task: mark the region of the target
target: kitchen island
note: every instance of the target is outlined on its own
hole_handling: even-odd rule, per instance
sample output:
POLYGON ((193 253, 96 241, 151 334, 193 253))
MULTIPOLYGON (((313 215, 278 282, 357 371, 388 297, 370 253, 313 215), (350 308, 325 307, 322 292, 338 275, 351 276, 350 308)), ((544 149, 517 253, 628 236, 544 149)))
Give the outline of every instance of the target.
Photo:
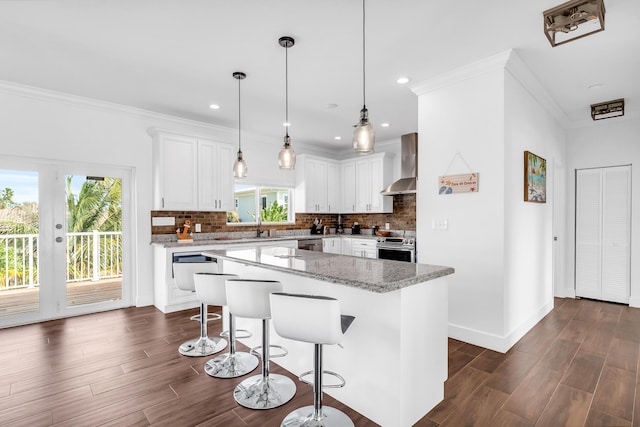
MULTIPOLYGON (((444 398, 444 382, 447 378, 447 276, 454 272, 453 268, 376 259, 370 259, 308 251, 284 247, 266 246, 262 247, 214 250, 202 252, 220 262, 222 272, 236 274, 245 279, 280 280, 286 292, 329 296, 340 300, 342 312, 357 317, 339 346, 324 346, 324 368, 341 374, 348 381, 344 388, 323 390, 327 393, 384 427, 411 426, 444 398)), ((272 361, 296 375, 313 368, 313 345, 284 339, 272 330, 271 341, 288 349, 289 355, 272 361)), ((254 336, 240 341, 251 347, 260 345, 261 323, 255 320, 238 318, 236 327, 250 330, 254 336)), ((307 387, 302 382, 297 387, 307 387)))

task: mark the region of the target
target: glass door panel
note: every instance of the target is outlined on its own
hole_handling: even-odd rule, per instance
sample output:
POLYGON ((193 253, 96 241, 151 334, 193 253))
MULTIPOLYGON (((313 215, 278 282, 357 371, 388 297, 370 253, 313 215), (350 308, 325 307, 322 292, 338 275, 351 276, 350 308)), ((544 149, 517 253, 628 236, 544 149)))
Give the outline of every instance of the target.
POLYGON ((6 317, 39 312, 40 308, 38 256, 39 234, 38 172, 32 171, 27 171, 0 169, 0 317, 6 317))
POLYGON ((67 175, 65 183, 66 229, 66 301, 67 307, 121 300, 122 296, 122 182, 121 178, 67 175))

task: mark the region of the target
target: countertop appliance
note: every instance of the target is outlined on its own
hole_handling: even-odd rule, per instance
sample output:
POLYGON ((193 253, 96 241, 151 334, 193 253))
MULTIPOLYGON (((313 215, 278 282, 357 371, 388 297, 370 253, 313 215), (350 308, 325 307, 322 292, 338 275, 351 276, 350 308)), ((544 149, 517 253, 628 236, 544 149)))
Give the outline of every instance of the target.
POLYGON ((384 259, 411 262, 416 262, 416 258, 415 239, 411 238, 395 237, 379 237, 377 240, 378 259, 384 259))
POLYGON ((358 223, 354 223, 351 228, 352 232, 351 234, 354 235, 359 235, 361 231, 360 226, 358 223))

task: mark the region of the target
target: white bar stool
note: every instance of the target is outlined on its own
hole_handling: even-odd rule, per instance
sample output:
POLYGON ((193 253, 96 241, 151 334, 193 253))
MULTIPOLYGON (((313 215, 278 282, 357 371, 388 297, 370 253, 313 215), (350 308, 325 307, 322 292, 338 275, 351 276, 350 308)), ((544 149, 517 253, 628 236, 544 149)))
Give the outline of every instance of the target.
POLYGON ((240 405, 253 409, 271 409, 282 405, 292 399, 296 392, 296 385, 289 377, 277 374, 269 374, 269 363, 270 357, 282 357, 288 353, 282 346, 270 345, 269 321, 271 317, 270 300, 269 296, 273 292, 282 292, 282 285, 279 281, 262 280, 229 279, 226 283, 227 300, 229 312, 235 316, 262 320, 262 345, 251 349, 251 354, 260 355, 262 359, 262 371, 260 375, 255 375, 244 380, 234 389, 234 398, 240 405), (270 355, 271 347, 280 349, 282 353, 270 355))
MULTIPOLYGON (((257 357, 249 353, 236 351, 236 342, 237 332, 235 328, 235 319, 230 309, 228 316, 229 330, 221 333, 229 338, 229 352, 213 358, 207 361, 204 368, 206 373, 211 376, 217 378, 235 378, 247 374, 252 371, 257 367, 259 362, 257 357)), ((199 275, 198 280, 199 288, 206 288, 207 296, 207 300, 215 305, 228 306, 226 292, 226 282, 230 279, 237 279, 238 275, 228 274, 219 274, 213 274, 199 275)), ((252 335, 243 330, 239 331, 247 333, 244 337, 248 337, 252 335)))
POLYGON ((314 344, 314 370, 303 373, 299 376, 300 381, 313 385, 314 405, 299 408, 288 414, 282 422, 281 426, 328 426, 353 427, 354 423, 345 413, 337 409, 322 405, 322 388, 342 388, 346 383, 343 377, 334 372, 322 370, 322 349, 324 344, 339 344, 344 334, 353 321, 355 317, 341 315, 339 301, 333 298, 320 296, 280 293, 272 293, 270 297, 272 317, 275 330, 281 337, 314 344), (329 374, 339 379, 340 383, 327 385, 323 384, 323 374, 329 374), (310 374, 314 374, 313 382, 303 379, 310 374))
MULTIPOLYGON (((200 314, 191 317, 192 320, 196 320, 200 322, 200 338, 189 340, 180 345, 179 350, 180 354, 187 356, 195 357, 208 356, 223 350, 227 346, 227 342, 223 339, 219 338, 209 338, 207 334, 207 321, 214 320, 222 319, 220 315, 213 313, 209 314, 207 308, 207 304, 200 300, 200 314)), ((173 270, 176 285, 179 289, 190 292, 195 292, 194 274, 207 272, 212 273, 216 273, 218 269, 217 263, 211 262, 190 262, 186 263, 173 263, 173 270)))

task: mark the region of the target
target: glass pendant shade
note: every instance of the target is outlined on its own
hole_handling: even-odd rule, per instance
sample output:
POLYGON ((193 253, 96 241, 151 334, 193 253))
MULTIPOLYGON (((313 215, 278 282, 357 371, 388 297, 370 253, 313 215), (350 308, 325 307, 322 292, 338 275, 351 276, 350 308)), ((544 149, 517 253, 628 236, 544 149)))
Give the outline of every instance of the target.
POLYGON ((290 138, 287 134, 284 139, 284 144, 279 153, 278 160, 280 170, 281 169, 285 169, 290 170, 295 169, 296 157, 295 151, 291 148, 290 143, 290 138))
POLYGON ((238 148, 237 157, 235 161, 233 166, 233 170, 234 178, 246 178, 248 169, 246 163, 243 158, 243 154, 241 148, 241 107, 240 84, 241 80, 246 79, 246 74, 242 72, 234 72, 233 77, 238 80, 238 148))
POLYGON ((234 163, 233 168, 234 177, 237 178, 244 178, 247 176, 247 172, 248 170, 247 165, 243 158, 242 151, 238 151, 237 156, 237 157, 234 163))
POLYGON ((361 117, 355 129, 353 137, 353 148, 356 153, 361 154, 366 154, 374 152, 375 140, 375 131, 368 118, 368 112, 366 108, 361 109, 361 117))

